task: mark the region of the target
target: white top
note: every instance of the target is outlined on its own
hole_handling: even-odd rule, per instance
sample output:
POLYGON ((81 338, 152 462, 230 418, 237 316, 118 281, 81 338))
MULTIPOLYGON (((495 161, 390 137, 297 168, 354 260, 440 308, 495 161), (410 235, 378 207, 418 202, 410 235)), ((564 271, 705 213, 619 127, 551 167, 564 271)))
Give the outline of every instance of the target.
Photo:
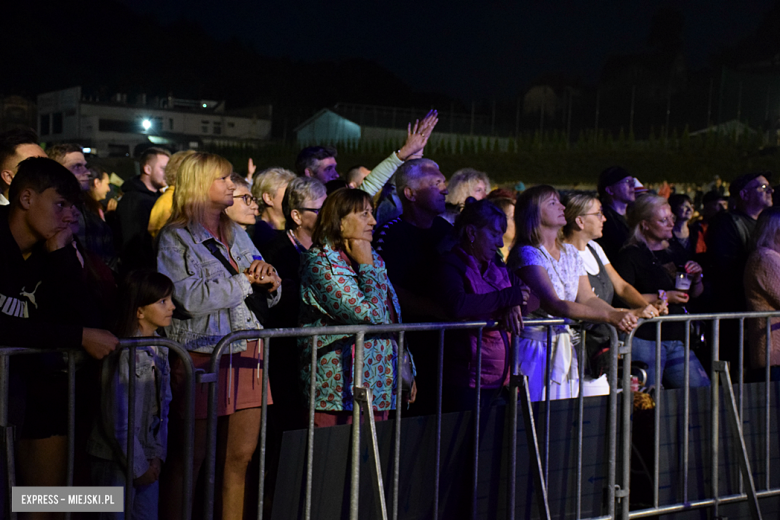
MULTIPOLYGON (((590 249, 586 247, 585 250, 579 252, 582 258, 585 270, 590 275, 595 275, 599 274, 599 266, 597 261, 590 249)), ((600 245, 596 242, 591 240, 588 244, 590 246, 595 250, 604 266, 608 265, 610 262, 600 245)))
POLYGON ((509 260, 509 266, 513 271, 525 266, 534 265, 543 267, 546 271, 557 295, 561 300, 570 301, 576 301, 580 276, 586 275, 582 259, 577 249, 572 244, 562 244, 560 259, 556 261, 543 246, 537 247, 526 246, 513 250, 509 260))

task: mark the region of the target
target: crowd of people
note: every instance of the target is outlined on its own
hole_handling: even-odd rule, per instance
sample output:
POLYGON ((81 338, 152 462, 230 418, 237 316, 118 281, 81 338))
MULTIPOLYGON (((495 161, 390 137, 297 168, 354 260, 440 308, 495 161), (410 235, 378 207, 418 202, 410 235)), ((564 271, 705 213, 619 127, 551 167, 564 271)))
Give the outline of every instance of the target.
MULTIPOLYGON (((538 185, 520 192, 493 188, 487 173, 464 167, 447 179, 436 163, 422 155, 439 118, 433 111, 408 128, 405 144, 372 169, 355 165, 342 180, 337 171, 337 150, 326 146, 307 147, 298 154, 294 172, 277 166, 258 171, 250 159, 246 176, 225 159, 212 153, 148 148, 139 158, 140 174, 124 182, 119 200, 110 197, 109 174, 88 161, 77 144, 57 144, 43 151, 33 131, 13 130, 0 135, 0 256, 5 267, 0 276, 0 323, 5 347, 77 349, 76 484, 132 485, 135 495, 132 518, 157 518, 158 512, 164 518, 180 517, 185 458, 193 455, 195 487, 206 452, 207 384, 196 384, 194 455, 183 450, 185 362, 207 370, 216 344, 230 332, 268 328, 490 320, 496 327, 448 332, 444 338, 443 378, 439 380, 439 332, 406 334, 407 355, 400 356, 397 334, 365 333, 362 384, 371 390, 375 419, 386 420, 394 410, 423 415, 436 412, 437 385, 442 385, 445 412, 506 402, 512 338, 520 338, 520 372, 528 377, 532 399, 556 399, 608 393, 608 324, 627 334, 644 318, 684 313, 780 309, 780 211, 773 208, 768 172, 743 174, 730 183, 729 200, 719 188, 704 194, 700 202, 685 194, 654 194, 620 166, 610 167, 598 175, 598 193, 560 193, 550 185, 538 185), (119 338, 159 335, 178 341, 190 354, 186 361, 159 347, 137 347, 135 374, 129 374, 127 349, 117 349, 119 338), (548 345, 547 327, 524 326, 524 319, 562 317, 588 322, 584 360, 576 355, 581 336, 569 326, 555 326, 548 345), (128 403, 128 381, 136 379, 135 403, 128 403), (127 411, 136 409, 135 431, 128 432, 127 411), (135 439, 134 461, 125 457, 128 438, 135 439), (134 481, 125 483, 125 470, 131 462, 134 481), (483 388, 481 403, 476 403, 476 381, 483 388), (585 381, 580 381, 579 364, 585 364, 585 381), (546 379, 548 353, 552 364, 546 379)), ((305 427, 309 401, 314 400, 316 428, 351 422, 356 337, 333 332, 310 338, 274 339, 267 369, 261 340, 235 340, 220 359, 218 382, 217 517, 241 518, 246 514, 248 468, 258 444, 263 399, 267 399, 272 443, 286 430, 305 427), (271 388, 263 388, 263 371, 268 369, 271 388), (316 349, 317 369, 311 370, 312 349, 316 349)), ((10 419, 16 426, 18 484, 34 486, 65 484, 67 463, 67 364, 59 353, 12 357, 10 419)), ((661 374, 656 374, 656 326, 640 326, 632 345, 634 359, 647 363, 648 386, 682 387, 687 323, 669 323, 661 329, 661 374)), ((748 328, 748 368, 763 373, 767 331, 757 323, 748 328)), ((690 386, 709 386, 706 348, 690 351, 690 386)), ((738 330, 723 326, 720 344, 721 359, 738 360, 738 330)), ((770 354, 773 378, 780 363, 780 335, 770 354)), ((282 463, 271 449, 271 469, 282 463)))

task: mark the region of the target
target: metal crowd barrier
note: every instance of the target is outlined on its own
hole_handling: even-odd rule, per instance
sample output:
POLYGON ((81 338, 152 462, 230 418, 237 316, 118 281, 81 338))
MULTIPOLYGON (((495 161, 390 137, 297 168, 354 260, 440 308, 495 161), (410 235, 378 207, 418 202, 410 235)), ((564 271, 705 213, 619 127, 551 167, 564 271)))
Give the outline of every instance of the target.
MULTIPOLYGON (((654 507, 631 511, 630 490, 633 397, 631 391, 631 346, 636 330, 621 344, 614 329, 610 327, 609 405, 606 498, 604 515, 590 518, 639 518, 712 506, 716 516, 720 505, 747 500, 753 518, 761 518, 759 498, 780 495, 780 488, 770 488, 769 446, 771 401, 770 388, 771 318, 780 318, 780 312, 757 313, 686 315, 667 316, 641 322, 655 324, 658 333, 666 322, 708 321, 712 323, 711 351, 713 363, 711 374, 711 461, 716 469, 720 448, 719 441, 720 383, 727 399, 725 406, 731 428, 737 435, 738 460, 741 470, 740 493, 720 496, 718 492, 718 470, 712 470, 711 498, 688 500, 690 388, 690 327, 686 325, 685 346, 682 445, 683 485, 679 501, 660 504, 660 423, 666 390, 658 390, 655 395, 655 410, 653 478, 654 507), (768 332, 764 392, 764 453, 766 472, 762 490, 755 489, 741 423, 745 380, 742 368, 745 344, 744 327, 745 319, 765 319, 768 332), (738 393, 734 392, 727 364, 719 360, 720 323, 725 320, 737 320, 739 324, 739 344, 738 393), (622 357, 622 388, 618 388, 618 357, 622 357)), ((224 337, 215 348, 208 371, 195 374, 187 352, 177 343, 161 338, 138 338, 122 340, 120 348, 154 345, 168 347, 184 358, 187 378, 187 396, 185 452, 193 454, 194 382, 209 384, 209 413, 204 466, 206 486, 203 501, 205 519, 213 518, 217 431, 216 403, 219 361, 227 345, 241 339, 263 339, 264 364, 263 385, 267 390, 271 339, 286 337, 309 337, 315 346, 318 336, 328 334, 354 335, 356 343, 353 415, 350 470, 351 478, 349 519, 358 519, 360 474, 361 411, 366 413, 370 458, 373 463, 370 477, 376 497, 377 518, 398 518, 401 447, 401 413, 394 414, 394 442, 391 459, 394 463, 389 504, 385 501, 383 475, 380 464, 370 391, 362 386, 363 343, 366 335, 397 332, 399 349, 397 360, 403 358, 406 332, 439 331, 435 469, 435 480, 432 484, 433 518, 440 518, 440 503, 444 334, 447 330, 476 330, 478 339, 477 351, 480 365, 482 355, 481 332, 497 325, 492 322, 405 324, 252 330, 236 332, 224 337)), ((507 486, 507 518, 514 519, 517 506, 517 441, 519 404, 524 418, 538 515, 546 520, 552 517, 548 497, 550 458, 550 362, 553 328, 561 325, 580 326, 564 319, 526 320, 525 326, 547 327, 547 378, 546 405, 541 418, 534 415, 526 378, 518 370, 518 339, 513 342, 510 384, 510 402, 507 411, 509 442, 509 476, 507 486), (538 423, 544 424, 543 435, 537 433, 538 423)), ((9 465, 8 498, 13 484, 13 435, 8 419, 9 356, 51 352, 51 350, 0 348, 0 424, 9 465)), ((582 515, 584 381, 586 332, 583 328, 578 347, 580 390, 577 401, 577 464, 576 489, 566 490, 575 501, 575 518, 586 520, 582 515)), ((476 406, 473 412, 473 447, 471 471, 471 518, 476 518, 479 461, 481 382, 476 378, 476 406)), ((304 518, 312 519, 312 493, 314 458, 314 400, 309 405, 308 441, 306 458, 304 518)), ((69 421, 68 486, 73 483, 75 395, 75 357, 69 354, 69 421)), ((258 518, 263 518, 267 429, 267 392, 263 392, 262 418, 259 448, 260 461, 258 518)), ((187 457, 184 481, 183 519, 191 515, 192 457, 187 457)), ((660 374, 661 339, 656 339, 656 374, 660 374)), ((316 374, 317 348, 312 348, 312 374, 316 374)), ((129 487, 126 491, 126 511, 133 505, 129 487)), ((134 424, 134 407, 130 407, 129 428, 134 424)), ((134 398, 134 383, 131 377, 129 400, 134 398)), ((132 459, 133 445, 128 442, 128 460, 132 459)), ((310 390, 313 398, 315 382, 312 377, 310 390)), ((132 374, 135 356, 129 356, 132 374)))
MULTIPOLYGON (((351 459, 350 520, 357 520, 359 509, 361 410, 367 415, 370 456, 373 463, 371 478, 378 505, 377 518, 398 518, 399 487, 399 463, 401 455, 401 413, 394 413, 395 429, 392 459, 394 463, 390 516, 386 503, 371 401, 371 391, 362 387, 363 344, 366 334, 399 333, 397 360, 403 358, 406 332, 439 331, 438 360, 438 386, 436 424, 435 480, 433 488, 433 518, 439 518, 441 467, 442 399, 444 332, 450 330, 476 330, 478 341, 478 374, 481 370, 482 347, 481 330, 497 326, 494 322, 443 323, 336 326, 237 331, 224 337, 213 351, 209 372, 198 375, 198 382, 210 384, 207 438, 207 455, 204 465, 208 484, 204 497, 203 507, 206 520, 213 518, 217 430, 216 406, 218 371, 221 356, 230 343, 240 340, 262 339, 264 355, 262 417, 259 450, 260 461, 258 519, 263 519, 265 474, 268 368, 270 364, 270 343, 272 338, 309 337, 315 346, 319 336, 327 334, 354 335, 356 343, 355 351, 351 459)), ((554 327, 574 323, 563 319, 525 320, 525 326, 547 327, 547 383, 543 448, 539 447, 526 379, 518 373, 517 363, 512 364, 509 415, 511 435, 510 472, 508 495, 509 518, 513 518, 516 506, 516 478, 518 402, 522 405, 533 469, 536 494, 541 518, 551 518, 546 495, 550 452, 550 400, 549 381, 552 332, 554 327)), ((609 464, 607 488, 607 515, 594 518, 614 518, 617 440, 617 332, 610 326, 612 354, 610 376, 609 464)), ((315 378, 311 378, 310 391, 304 519, 312 518, 312 497, 314 450, 315 378)), ((481 380, 476 378, 476 404, 473 414, 472 495, 471 518, 477 518, 477 478, 479 463, 481 380)), ((583 328, 579 349, 580 384, 578 422, 577 518, 581 518, 582 450, 584 359, 586 332, 583 328)), ((312 375, 317 373, 318 357, 316 348, 311 348, 312 375)), ((512 360, 518 359, 517 338, 513 344, 512 360)), ((398 383, 397 404, 402 402, 401 387, 398 383)))
MULTIPOLYGON (((758 499, 780 495, 780 488, 772 488, 770 484, 770 430, 772 404, 770 375, 771 333, 771 318, 780 318, 780 312, 735 313, 670 315, 650 320, 641 320, 640 324, 654 324, 656 328, 655 363, 656 385, 654 418, 653 507, 632 511, 628 499, 622 502, 622 518, 640 518, 701 508, 712 508, 714 518, 719 518, 720 505, 747 501, 752 519, 762 518, 758 499), (682 428, 682 488, 675 503, 660 504, 660 459, 661 419, 667 390, 661 389, 658 379, 661 372, 662 325, 674 322, 685 322, 685 346, 682 428), (711 322, 710 349, 712 364, 709 376, 711 400, 710 423, 711 432, 710 459, 712 480, 708 498, 690 500, 689 495, 689 431, 691 407, 690 388, 691 321, 711 322), (743 429, 743 412, 745 389, 744 365, 745 347, 745 319, 765 319, 766 347, 764 377, 764 384, 763 437, 765 470, 763 489, 758 491, 753 477, 743 429), (735 449, 740 471, 739 492, 723 496, 719 494, 720 414, 720 386, 726 399, 725 408, 730 428, 737 438, 736 446, 726 448, 735 449), (720 360, 721 342, 721 322, 734 320, 738 323, 737 366, 729 367, 728 363, 720 360), (730 368, 737 373, 737 390, 736 395, 732 382, 730 368)), ((624 356, 623 387, 629 398, 623 399, 622 420, 622 489, 627 491, 630 486, 630 467, 632 448, 632 406, 630 377, 631 348, 637 328, 626 338, 625 345, 619 352, 624 356)))
MULTIPOLYGON (((10 357, 20 355, 47 354, 59 352, 67 357, 68 389, 68 430, 67 486, 73 486, 75 451, 75 426, 76 354, 84 351, 80 349, 56 349, 0 348, 0 427, 5 451, 7 491, 5 490, 7 498, 6 504, 11 520, 16 520, 17 514, 10 511, 11 489, 15 484, 14 426, 9 423, 10 357)), ((194 391, 195 385, 194 368, 188 352, 178 343, 168 339, 158 337, 121 339, 116 351, 125 348, 130 350, 129 360, 130 374, 134 374, 136 362, 134 355, 136 347, 153 346, 166 347, 177 354, 184 361, 185 375, 185 437, 182 441, 186 453, 192 453, 194 442, 194 391)), ((185 459, 182 520, 190 520, 192 505, 192 456, 185 459)), ((132 511, 133 497, 132 489, 133 475, 132 463, 128 463, 125 476, 126 481, 124 506, 126 513, 132 511)), ((135 378, 130 377, 128 392, 128 432, 133 432, 135 423, 135 406, 129 405, 135 401, 135 378)), ((127 444, 126 461, 132 461, 134 453, 134 435, 128 435, 127 444)), ((71 513, 66 512, 66 519, 70 519, 71 513)), ((7 512, 0 510, 0 517, 7 512)))

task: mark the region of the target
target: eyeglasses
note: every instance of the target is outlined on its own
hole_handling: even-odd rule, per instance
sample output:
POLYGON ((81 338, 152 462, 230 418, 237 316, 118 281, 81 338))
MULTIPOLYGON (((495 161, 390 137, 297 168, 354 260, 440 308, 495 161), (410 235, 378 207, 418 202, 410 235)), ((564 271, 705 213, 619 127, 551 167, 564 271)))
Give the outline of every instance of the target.
POLYGON ((253 203, 257 203, 258 199, 248 194, 243 194, 245 195, 237 195, 233 196, 234 199, 238 198, 242 199, 244 203, 248 206, 249 206, 253 203))
POLYGON ((662 225, 674 224, 676 221, 676 217, 672 216, 668 217, 666 217, 655 221, 662 225))
POLYGON ((599 217, 597 218, 601 218, 605 215, 604 214, 602 210, 599 211, 594 213, 588 213, 582 214, 582 216, 586 216, 593 215, 599 217))
POLYGON ((301 207, 299 208, 295 208, 299 211, 310 211, 318 215, 322 208, 313 208, 301 207))
POLYGON ((773 193, 773 188, 767 184, 760 184, 762 185, 755 186, 754 189, 768 193, 773 193))

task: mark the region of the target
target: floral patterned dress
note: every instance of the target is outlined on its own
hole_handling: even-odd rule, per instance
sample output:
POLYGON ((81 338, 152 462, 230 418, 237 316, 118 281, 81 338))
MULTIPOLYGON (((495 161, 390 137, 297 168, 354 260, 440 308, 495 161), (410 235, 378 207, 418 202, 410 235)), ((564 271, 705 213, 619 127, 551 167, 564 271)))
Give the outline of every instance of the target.
MULTIPOLYGON (((300 323, 304 327, 375 324, 388 324, 400 320, 400 307, 394 290, 388 278, 384 261, 373 251, 374 265, 360 264, 356 272, 346 255, 329 247, 314 247, 302 255, 301 276, 301 299, 300 323)), ((353 367, 355 342, 354 335, 333 334, 318 336, 318 367, 316 377, 315 410, 328 412, 352 410, 353 367)), ((364 342, 364 359, 363 386, 372 390, 374 410, 381 412, 396 409, 397 364, 396 359, 397 348, 392 334, 366 334, 364 342)), ((301 377, 306 402, 309 398, 311 367, 311 338, 299 338, 298 343, 301 350, 301 377)))
MULTIPOLYGON (((576 301, 580 276, 587 275, 581 256, 572 244, 562 244, 560 258, 556 261, 544 247, 523 246, 513 249, 509 256, 508 267, 516 272, 521 268, 527 266, 538 266, 544 268, 559 299, 569 301, 576 301)), ((572 345, 571 333, 567 325, 553 328, 550 376, 550 399, 561 399, 578 396, 579 391, 578 359, 572 345)), ((545 399, 546 389, 547 341, 546 327, 529 327, 523 330, 520 341, 521 358, 520 363, 520 372, 528 377, 532 401, 538 401, 545 399)), ((540 309, 535 313, 535 317, 544 318, 552 316, 540 309)))

